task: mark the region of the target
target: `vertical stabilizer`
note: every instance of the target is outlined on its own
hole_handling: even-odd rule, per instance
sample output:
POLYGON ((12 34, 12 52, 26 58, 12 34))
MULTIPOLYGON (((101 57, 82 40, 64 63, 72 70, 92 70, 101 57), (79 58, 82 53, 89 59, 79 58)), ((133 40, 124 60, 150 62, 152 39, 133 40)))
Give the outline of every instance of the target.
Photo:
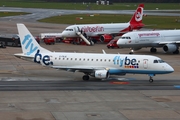
POLYGON ((49 52, 51 51, 44 49, 46 48, 43 48, 39 45, 35 39, 29 31, 24 24, 22 24, 18 23, 17 26, 20 39, 22 50, 23 51, 23 55, 25 55, 29 56, 34 55, 36 54, 38 50, 42 52, 49 52))
POLYGON ((144 4, 139 4, 139 5, 135 12, 130 21, 130 24, 137 24, 142 23, 143 16, 144 4))

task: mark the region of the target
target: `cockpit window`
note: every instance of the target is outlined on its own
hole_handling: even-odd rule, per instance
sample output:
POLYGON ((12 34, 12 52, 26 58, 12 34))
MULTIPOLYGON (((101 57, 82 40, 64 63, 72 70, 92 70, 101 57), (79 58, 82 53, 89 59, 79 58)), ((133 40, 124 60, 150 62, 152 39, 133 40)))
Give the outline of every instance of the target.
POLYGON ((66 29, 66 31, 73 31, 73 29, 66 29))
POLYGON ((154 63, 163 63, 166 62, 160 59, 158 60, 154 60, 154 63))
POLYGON ((121 39, 132 39, 129 37, 121 37, 121 39))
POLYGON ((158 60, 154 60, 154 63, 158 63, 158 60))
POLYGON ((157 61, 160 63, 164 63, 166 61, 164 61, 160 59, 160 60, 157 61))

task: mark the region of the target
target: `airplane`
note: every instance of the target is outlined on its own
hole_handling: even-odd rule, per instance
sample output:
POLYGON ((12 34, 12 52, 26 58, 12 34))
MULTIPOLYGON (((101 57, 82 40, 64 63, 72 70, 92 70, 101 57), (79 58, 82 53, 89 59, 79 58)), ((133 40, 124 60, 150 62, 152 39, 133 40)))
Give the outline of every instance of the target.
POLYGON ((84 73, 82 79, 85 81, 89 80, 90 76, 94 77, 98 79, 108 79, 110 75, 124 75, 128 73, 135 74, 148 74, 150 78, 149 77, 149 82, 153 82, 153 76, 157 74, 163 74, 172 73, 174 70, 170 65, 158 57, 147 55, 140 55, 118 54, 107 54, 103 49, 103 53, 86 53, 56 52, 52 52, 40 46, 29 31, 24 24, 18 23, 17 26, 21 43, 22 51, 24 53, 20 53, 14 54, 14 55, 19 58, 30 61, 49 67, 56 69, 63 70, 71 72, 76 72, 76 71, 84 73))
POLYGON ((179 47, 180 39, 179 41, 180 35, 180 30, 158 30, 156 31, 135 31, 127 33, 123 35, 118 39, 117 44, 119 47, 124 48, 131 48, 130 54, 133 54, 134 50, 138 50, 144 47, 151 47, 150 52, 154 53, 157 52, 157 47, 162 47, 164 51, 164 52, 168 53, 179 54, 179 47))
POLYGON ((72 39, 78 41, 79 38, 81 38, 89 45, 92 43, 90 42, 89 41, 92 40, 94 44, 95 43, 99 40, 102 42, 106 42, 107 43, 111 40, 116 36, 120 36, 125 33, 130 31, 137 30, 145 26, 144 25, 142 22, 143 14, 144 4, 139 4, 139 5, 131 19, 128 23, 119 23, 101 24, 90 24, 72 25, 67 27, 62 33, 62 37, 69 38, 74 38, 72 39), (87 37, 90 39, 90 40, 87 39, 87 37))

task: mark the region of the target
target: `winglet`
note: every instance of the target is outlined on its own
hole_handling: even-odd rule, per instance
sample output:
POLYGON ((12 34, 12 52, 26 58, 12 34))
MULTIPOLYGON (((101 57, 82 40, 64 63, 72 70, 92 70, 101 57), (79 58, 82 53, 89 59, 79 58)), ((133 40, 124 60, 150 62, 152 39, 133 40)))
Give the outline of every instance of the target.
POLYGON ((106 52, 102 49, 103 54, 106 54, 106 52))

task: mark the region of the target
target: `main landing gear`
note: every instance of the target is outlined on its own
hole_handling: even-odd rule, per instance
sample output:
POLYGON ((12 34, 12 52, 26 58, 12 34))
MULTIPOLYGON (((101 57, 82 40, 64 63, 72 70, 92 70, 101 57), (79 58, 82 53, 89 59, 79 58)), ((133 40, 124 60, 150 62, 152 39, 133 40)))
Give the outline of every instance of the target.
POLYGON ((88 81, 89 79, 89 75, 85 75, 81 78, 85 81, 88 81))
POLYGON ((152 53, 156 53, 157 51, 157 49, 153 47, 150 49, 151 54, 152 53))
POLYGON ((129 54, 133 54, 134 52, 134 50, 132 48, 130 52, 129 53, 129 54))

